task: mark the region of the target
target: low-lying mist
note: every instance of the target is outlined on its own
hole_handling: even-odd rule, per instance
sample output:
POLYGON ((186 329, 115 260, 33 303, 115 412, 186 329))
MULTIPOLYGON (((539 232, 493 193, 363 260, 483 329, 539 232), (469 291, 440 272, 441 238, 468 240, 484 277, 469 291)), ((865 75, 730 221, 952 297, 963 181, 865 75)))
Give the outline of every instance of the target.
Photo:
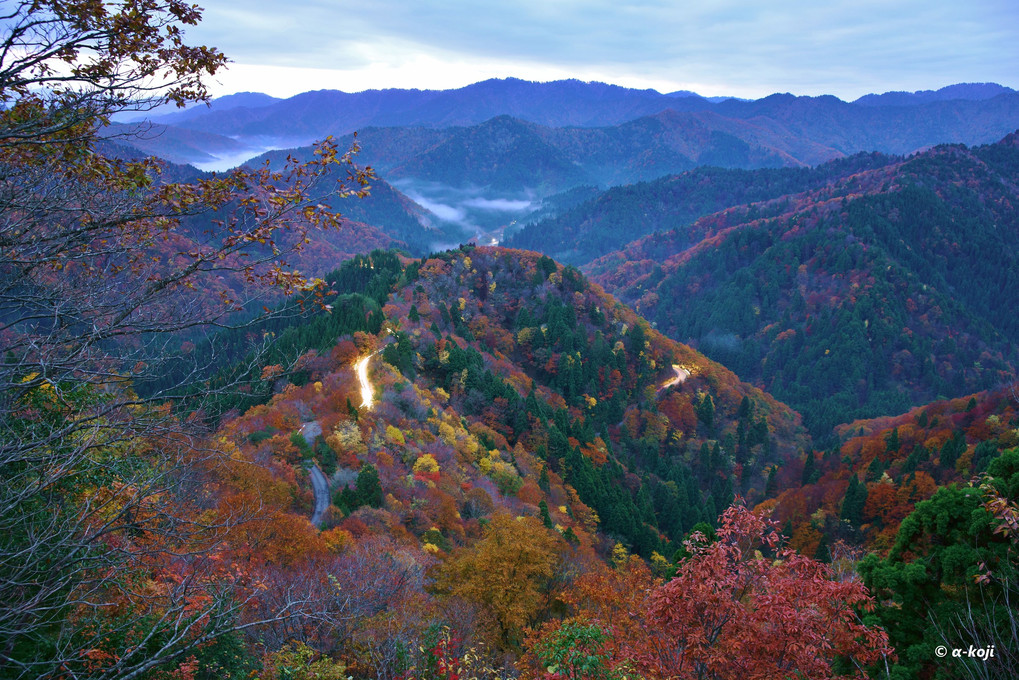
POLYGON ((535 191, 525 188, 512 192, 491 190, 483 187, 454 187, 438 183, 405 178, 392 181, 393 186, 435 216, 438 220, 458 229, 467 240, 473 238, 483 243, 492 244, 500 242, 506 228, 525 218, 541 205, 535 191))

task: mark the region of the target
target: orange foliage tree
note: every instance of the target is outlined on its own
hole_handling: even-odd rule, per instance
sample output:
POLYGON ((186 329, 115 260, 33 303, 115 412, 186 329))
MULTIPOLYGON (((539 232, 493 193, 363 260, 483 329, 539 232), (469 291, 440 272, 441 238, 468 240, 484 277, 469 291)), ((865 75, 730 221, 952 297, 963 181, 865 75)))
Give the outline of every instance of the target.
POLYGON ((549 643, 563 638, 563 626, 593 630, 591 657, 599 660, 597 676, 694 679, 804 677, 817 678, 863 677, 862 668, 890 653, 885 632, 861 624, 859 613, 872 607, 872 600, 858 580, 839 580, 829 566, 783 548, 773 557, 763 557, 761 550, 776 550, 780 539, 772 523, 735 504, 723 514, 715 542, 695 533, 685 545, 690 556, 680 563, 675 578, 663 585, 638 558, 631 557, 615 569, 595 568, 580 576, 562 597, 573 616, 567 620, 548 622, 530 636, 523 663, 527 677, 575 677, 568 672, 556 676, 548 670, 549 643))

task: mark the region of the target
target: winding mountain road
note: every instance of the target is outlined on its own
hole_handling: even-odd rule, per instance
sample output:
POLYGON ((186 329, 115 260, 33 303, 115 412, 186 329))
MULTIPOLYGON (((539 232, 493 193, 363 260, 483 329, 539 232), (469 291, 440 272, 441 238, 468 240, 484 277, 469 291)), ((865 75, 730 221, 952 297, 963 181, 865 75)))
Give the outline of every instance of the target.
POLYGON ((362 406, 370 410, 373 405, 373 389, 368 380, 367 373, 367 367, 370 360, 377 352, 375 352, 364 357, 355 364, 355 369, 358 380, 360 384, 360 390, 363 402, 362 406))
POLYGON ((313 465, 310 471, 310 477, 313 489, 315 501, 314 510, 311 519, 311 523, 320 528, 323 517, 330 503, 329 490, 328 482, 324 474, 317 465, 313 465))
POLYGON ((659 390, 663 390, 675 385, 680 384, 688 378, 691 372, 679 365, 673 364, 672 367, 675 373, 675 377, 674 377, 663 384, 659 390))

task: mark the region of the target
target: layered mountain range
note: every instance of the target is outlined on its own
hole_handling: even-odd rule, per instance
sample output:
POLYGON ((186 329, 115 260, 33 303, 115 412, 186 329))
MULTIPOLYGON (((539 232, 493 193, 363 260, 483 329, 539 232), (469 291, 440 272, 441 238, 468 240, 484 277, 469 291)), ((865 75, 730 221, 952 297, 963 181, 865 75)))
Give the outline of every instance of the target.
POLYGON ((909 151, 941 141, 982 142, 991 140, 972 137, 992 133, 987 127, 1016 106, 1014 90, 992 84, 951 86, 935 92, 873 94, 848 104, 833 97, 797 97, 784 93, 753 101, 734 99, 710 100, 689 92, 668 94, 572 80, 540 83, 511 79, 493 79, 455 90, 435 91, 407 90, 373 90, 357 93, 322 90, 279 100, 252 93, 224 97, 209 108, 198 107, 157 118, 156 122, 206 133, 245 138, 275 138, 303 144, 328 135, 341 135, 371 127, 470 127, 502 114, 547 127, 610 127, 668 110, 690 113, 709 112, 726 119, 742 121, 761 130, 807 137, 845 153, 861 150, 909 151), (945 140, 943 134, 964 136, 945 140))
MULTIPOLYGON (((633 305, 669 336, 692 343, 801 411, 816 436, 852 418, 898 412, 913 404, 994 386, 1014 375, 1018 334, 1011 294, 1017 287, 1019 228, 1016 210, 1019 181, 1019 137, 1013 134, 996 144, 972 148, 956 145, 938 147, 906 159, 870 156, 812 170, 783 186, 803 190, 731 207, 640 239, 585 266, 594 279, 633 305)), ((650 200, 638 198, 628 205, 649 215, 647 222, 660 224, 675 217, 674 189, 680 178, 649 185, 650 200)), ((575 242, 585 242, 606 227, 597 218, 599 204, 626 213, 626 206, 602 197, 573 212, 584 218, 563 231, 575 242)), ((773 173, 744 176, 742 197, 776 191, 773 173)), ((732 178, 723 173, 701 176, 702 183, 726 185, 732 178)))
MULTIPOLYGON (((708 99, 684 91, 669 94, 575 81, 540 83, 495 79, 452 91, 381 90, 358 93, 312 92, 283 100, 248 92, 160 118, 135 146, 183 161, 194 147, 228 155, 270 139, 302 142, 329 134, 342 135, 340 145, 359 145, 358 161, 378 173, 370 199, 334 205, 354 221, 372 225, 416 254, 471 238, 539 251, 584 270, 674 338, 690 343, 803 412, 813 435, 825 438, 839 422, 901 411, 917 403, 991 387, 1008 377, 1016 364, 1016 332, 999 291, 1014 289, 1015 136, 1005 137, 1019 126, 1019 92, 994 84, 954 85, 935 91, 868 95, 853 102, 778 94, 758 100, 708 99), (993 144, 977 148, 932 146, 940 142, 993 144)), ((310 157, 311 147, 268 152, 253 161, 280 164, 287 156, 310 157)))

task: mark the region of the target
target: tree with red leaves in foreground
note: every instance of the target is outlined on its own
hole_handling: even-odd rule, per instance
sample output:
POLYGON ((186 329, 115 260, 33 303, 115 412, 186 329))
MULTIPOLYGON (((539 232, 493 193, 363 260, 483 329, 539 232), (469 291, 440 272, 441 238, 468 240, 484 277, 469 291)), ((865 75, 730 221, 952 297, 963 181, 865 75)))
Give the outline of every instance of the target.
POLYGON ((825 678, 864 677, 863 669, 891 653, 885 632, 862 625, 858 613, 874 605, 862 583, 833 581, 831 569, 824 564, 787 549, 778 551, 776 558, 766 557, 759 550, 770 552, 778 546, 780 537, 772 523, 735 504, 723 514, 717 540, 708 544, 696 535, 686 546, 692 556, 682 563, 675 578, 652 591, 648 604, 649 625, 670 643, 663 653, 635 660, 648 676, 680 679, 739 678, 747 680, 793 677, 825 678))
POLYGON ((774 557, 765 557, 761 551, 774 553, 780 540, 772 522, 755 515, 739 504, 724 512, 715 541, 696 533, 685 543, 689 556, 680 564, 676 577, 666 583, 653 578, 646 565, 636 558, 581 576, 563 598, 571 608, 569 619, 546 623, 529 638, 524 677, 545 680, 604 678, 659 680, 765 679, 798 677, 821 679, 864 677, 863 668, 880 662, 891 653, 885 631, 861 624, 858 614, 874 605, 864 586, 859 581, 838 581, 828 566, 784 548, 774 557))

